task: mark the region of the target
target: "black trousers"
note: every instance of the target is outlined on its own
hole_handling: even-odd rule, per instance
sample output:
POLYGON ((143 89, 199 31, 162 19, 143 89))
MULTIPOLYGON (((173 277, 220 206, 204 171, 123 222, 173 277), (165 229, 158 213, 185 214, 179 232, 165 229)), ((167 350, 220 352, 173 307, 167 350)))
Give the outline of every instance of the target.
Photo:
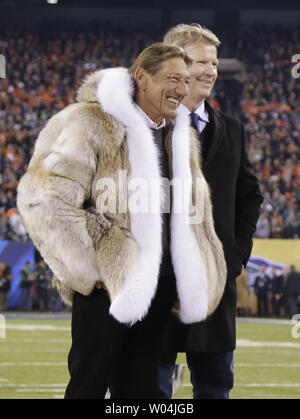
MULTIPOLYGON (((234 379, 233 360, 234 352, 216 353, 208 353, 186 352, 187 363, 191 374, 191 381, 193 388, 193 399, 229 399, 229 395, 234 383, 234 379)), ((177 352, 165 352, 162 357, 159 372, 159 391, 158 396, 162 399, 170 399, 172 396, 172 378, 176 364, 177 352)))
POLYGON ((103 399, 109 387, 112 399, 144 399, 157 397, 158 371, 163 335, 167 319, 176 298, 175 276, 167 277, 160 277, 155 297, 145 318, 131 327, 121 324, 109 314, 110 301, 106 291, 95 289, 90 296, 83 296, 76 293, 73 301, 72 324, 72 344, 68 359, 70 379, 65 396, 68 399, 90 398, 103 399))
POLYGON ((267 293, 263 293, 265 294, 259 294, 258 293, 257 298, 258 316, 268 316, 269 314, 268 301, 268 297, 267 293))

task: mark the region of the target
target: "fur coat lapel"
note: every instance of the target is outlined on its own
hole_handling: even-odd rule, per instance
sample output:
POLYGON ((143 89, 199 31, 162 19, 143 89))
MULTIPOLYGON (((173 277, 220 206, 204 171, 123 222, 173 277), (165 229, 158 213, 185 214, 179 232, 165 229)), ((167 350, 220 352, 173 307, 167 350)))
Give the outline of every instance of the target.
MULTIPOLYGON (((200 321, 206 318, 208 313, 208 281, 202 261, 198 243, 189 220, 189 212, 192 195, 192 173, 190 165, 190 125, 188 115, 179 112, 175 120, 171 145, 172 173, 175 184, 173 191, 173 196, 171 222, 171 255, 175 273, 180 304, 180 317, 184 322, 189 323, 200 321), (181 188, 184 184, 184 197, 181 188), (189 205, 183 206, 183 201, 189 205)), ((134 92, 133 81, 125 69, 115 69, 106 72, 97 87, 97 98, 103 110, 122 123, 125 127, 129 153, 129 159, 132 171, 132 178, 143 178, 150 182, 155 178, 159 184, 160 174, 158 153, 151 132, 144 119, 135 108, 132 97, 134 92)), ((160 213, 130 213, 131 225, 131 231, 137 242, 139 249, 139 261, 133 271, 129 273, 123 290, 113 302, 111 306, 111 312, 116 318, 127 316, 126 309, 128 300, 134 299, 136 304, 145 304, 146 299, 150 304, 156 289, 162 252, 161 245, 161 237, 162 229, 160 213)), ((161 197, 157 195, 156 199, 160 201, 161 197)))
MULTIPOLYGON (((106 73, 98 86, 97 96, 103 110, 122 123, 126 129, 126 138, 128 146, 129 160, 131 167, 131 179, 144 179, 149 186, 153 180, 160 182, 160 174, 158 152, 152 138, 151 131, 147 126, 145 120, 136 109, 132 101, 133 91, 133 82, 127 71, 117 69, 106 73)), ((129 207, 131 227, 131 231, 137 243, 139 250, 139 256, 138 261, 132 271, 128 273, 125 279, 123 289, 112 303, 110 311, 116 318, 130 319, 133 301, 137 308, 142 307, 137 311, 144 315, 143 308, 147 311, 156 291, 162 252, 161 243, 162 225, 160 212, 141 213, 130 211, 129 207)))

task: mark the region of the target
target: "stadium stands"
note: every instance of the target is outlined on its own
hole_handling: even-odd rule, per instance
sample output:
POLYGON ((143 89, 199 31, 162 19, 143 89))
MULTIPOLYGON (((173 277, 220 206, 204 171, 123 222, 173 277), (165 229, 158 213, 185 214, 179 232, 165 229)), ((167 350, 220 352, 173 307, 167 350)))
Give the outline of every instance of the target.
MULTIPOLYGON (((0 240, 24 241, 29 240, 16 210, 16 190, 19 179, 27 168, 38 133, 52 115, 74 100, 75 92, 85 75, 96 69, 114 66, 129 66, 140 50, 150 43, 162 38, 157 30, 130 31, 103 26, 99 29, 83 29, 79 32, 54 29, 39 33, 10 31, 0 34, 1 53, 6 57, 8 78, 0 80, 0 240)), ((245 122, 249 138, 249 153, 265 196, 264 209, 256 233, 257 237, 300 238, 300 104, 298 99, 300 92, 300 81, 291 76, 291 57, 298 52, 296 46, 300 33, 299 29, 288 30, 281 26, 254 25, 243 28, 239 44, 238 58, 247 66, 243 81, 224 80, 221 75, 212 99, 213 105, 233 113, 245 122)))

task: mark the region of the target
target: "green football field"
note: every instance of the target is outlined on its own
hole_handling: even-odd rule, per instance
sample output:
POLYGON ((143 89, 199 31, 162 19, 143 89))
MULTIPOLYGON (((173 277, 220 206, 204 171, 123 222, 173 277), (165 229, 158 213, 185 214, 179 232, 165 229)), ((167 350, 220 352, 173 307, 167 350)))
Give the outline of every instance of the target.
MULTIPOLYGON (((4 337, 4 328, 0 329, 0 399, 20 399, 37 398, 56 399, 63 398, 65 387, 68 381, 67 356, 70 345, 70 320, 42 319, 10 319, 5 319, 6 327, 4 337)), ((300 330, 294 325, 294 337, 292 333, 293 325, 289 322, 266 322, 253 319, 246 322, 239 321, 237 327, 238 335, 237 350, 235 356, 235 387, 231 394, 231 399, 261 399, 270 398, 274 399, 287 398, 300 399, 300 330)), ((188 371, 185 367, 184 381, 174 398, 179 399, 192 399, 192 388, 190 384, 188 371)), ((185 354, 179 354, 177 363, 185 364, 185 354)))

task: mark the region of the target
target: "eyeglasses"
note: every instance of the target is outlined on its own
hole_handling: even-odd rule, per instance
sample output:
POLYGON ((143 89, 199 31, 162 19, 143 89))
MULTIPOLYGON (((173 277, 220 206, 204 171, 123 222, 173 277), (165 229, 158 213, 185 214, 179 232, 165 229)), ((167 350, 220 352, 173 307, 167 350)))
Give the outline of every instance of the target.
POLYGON ((182 85, 183 83, 184 87, 189 87, 190 81, 190 79, 188 78, 180 78, 179 76, 173 75, 171 75, 166 77, 172 85, 177 86, 181 83, 182 85))

